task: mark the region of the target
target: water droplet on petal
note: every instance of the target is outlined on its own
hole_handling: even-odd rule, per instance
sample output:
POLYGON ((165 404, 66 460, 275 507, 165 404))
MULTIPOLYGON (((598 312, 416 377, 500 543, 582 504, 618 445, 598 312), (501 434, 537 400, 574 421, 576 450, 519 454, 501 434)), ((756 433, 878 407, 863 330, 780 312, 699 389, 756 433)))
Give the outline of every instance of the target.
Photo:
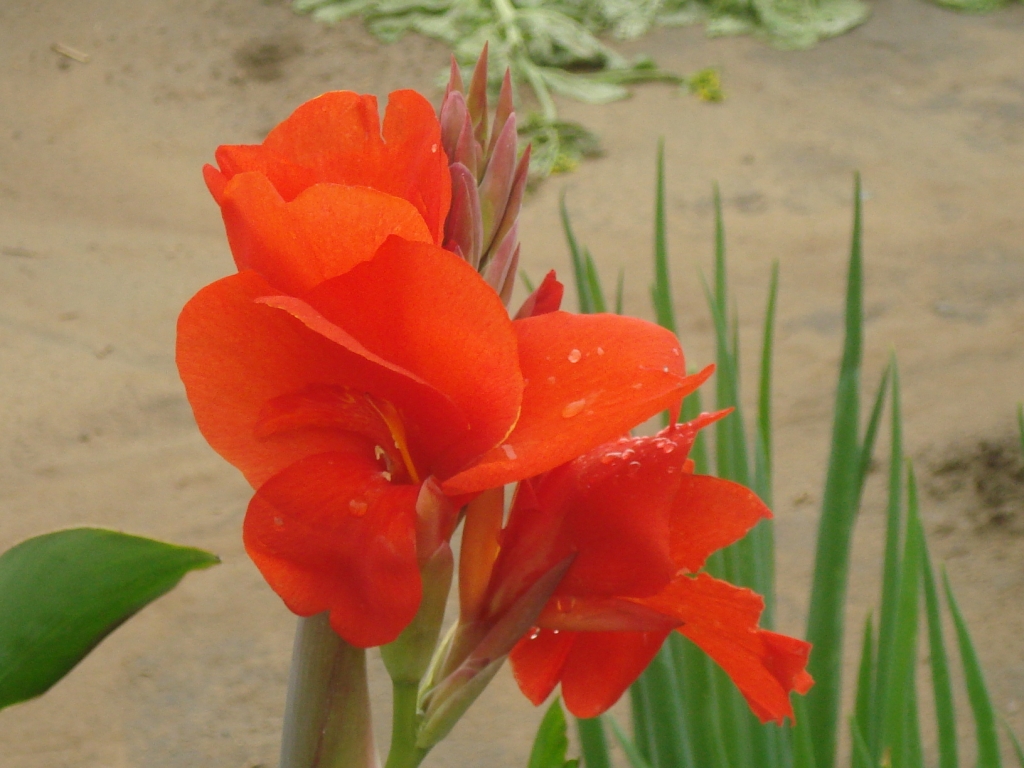
POLYGON ((384 449, 381 446, 377 445, 374 448, 375 459, 379 461, 386 453, 384 449))
POLYGON ((368 507, 366 502, 353 499, 349 501, 349 508, 350 514, 356 517, 361 517, 366 514, 368 507))
POLYGON ((643 384, 642 382, 638 382, 634 384, 633 383, 632 388, 635 390, 639 390, 643 388, 643 384))
POLYGON ((570 352, 568 356, 568 361, 571 363, 576 363, 582 358, 582 354, 579 349, 574 348, 570 352))
POLYGON ((556 377, 554 376, 548 376, 547 380, 549 384, 554 384, 556 381, 556 377))
POLYGON ((631 477, 635 476, 639 471, 641 467, 641 463, 637 461, 634 461, 629 463, 627 470, 627 472, 631 477))
POLYGON ((392 478, 392 474, 387 471, 383 471, 380 473, 383 479, 388 482, 391 482, 392 478))
POLYGON ((284 522, 282 518, 278 516, 274 516, 273 521, 274 525, 278 527, 282 527, 284 524, 284 522))
POLYGON ((586 405, 586 399, 580 399, 567 404, 562 411, 562 416, 565 418, 571 418, 579 414, 583 410, 586 405))
POLYGON ((669 373, 669 368, 670 367, 666 366, 662 368, 664 373, 669 373))
POLYGON ((532 640, 536 640, 540 635, 540 628, 534 628, 527 639, 532 640))
POLYGON ((603 348, 599 346, 596 350, 598 355, 604 355, 605 352, 604 352, 603 348))
POLYGON ((438 150, 438 144, 434 142, 431 146, 431 153, 436 153, 438 150))
POLYGON ((509 444, 503 444, 501 447, 508 459, 513 461, 516 460, 517 456, 513 446, 509 444))
POLYGON ((674 451, 676 446, 672 442, 667 442, 661 446, 660 446, 663 453, 670 454, 674 451))
POLYGON ((628 461, 632 459, 636 452, 632 449, 628 448, 622 452, 621 457, 624 461, 628 461))

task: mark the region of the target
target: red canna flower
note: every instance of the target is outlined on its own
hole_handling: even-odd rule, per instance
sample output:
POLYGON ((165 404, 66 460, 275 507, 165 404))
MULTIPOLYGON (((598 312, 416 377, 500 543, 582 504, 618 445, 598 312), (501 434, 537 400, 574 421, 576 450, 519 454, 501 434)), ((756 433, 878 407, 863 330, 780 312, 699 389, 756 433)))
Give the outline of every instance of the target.
POLYGON ((381 131, 376 97, 348 92, 329 92, 304 104, 270 132, 261 145, 225 145, 215 152, 219 169, 209 165, 204 168, 205 181, 222 210, 230 246, 239 270, 254 269, 283 291, 301 292, 370 258, 392 233, 408 240, 441 245, 452 194, 448 162, 441 144, 440 126, 430 103, 415 91, 402 90, 391 93, 381 131))
MULTIPOLYGON (((207 167, 207 181, 222 210, 239 272, 205 287, 186 305, 179 319, 177 361, 198 425, 211 446, 243 472, 256 491, 243 527, 246 550, 291 611, 306 616, 330 610, 332 626, 349 642, 364 647, 391 642, 415 615, 421 594, 420 567, 450 535, 458 506, 481 491, 553 469, 675 403, 704 379, 687 375, 676 338, 657 326, 635 319, 604 315, 580 316, 554 311, 512 321, 495 290, 466 262, 440 247, 450 182, 436 117, 418 94, 393 93, 380 137, 372 97, 330 93, 302 106, 258 147, 222 147, 217 153, 220 171, 207 167)), ((556 307, 554 282, 549 280, 540 308, 556 307)))
POLYGON ((541 476, 521 483, 493 570, 486 603, 494 611, 522 590, 527 576, 575 552, 575 558, 529 634, 518 642, 510 656, 516 680, 529 699, 539 705, 560 682, 565 705, 578 717, 594 717, 610 707, 651 661, 670 632, 677 629, 707 653, 729 674, 762 722, 792 716, 789 691, 806 692, 813 682, 805 670, 810 647, 807 643, 757 627, 763 604, 760 596, 699 572, 709 554, 739 539, 770 512, 751 490, 714 477, 695 475, 687 455, 699 428, 723 416, 724 412, 665 429, 654 437, 624 438, 606 444, 541 476))

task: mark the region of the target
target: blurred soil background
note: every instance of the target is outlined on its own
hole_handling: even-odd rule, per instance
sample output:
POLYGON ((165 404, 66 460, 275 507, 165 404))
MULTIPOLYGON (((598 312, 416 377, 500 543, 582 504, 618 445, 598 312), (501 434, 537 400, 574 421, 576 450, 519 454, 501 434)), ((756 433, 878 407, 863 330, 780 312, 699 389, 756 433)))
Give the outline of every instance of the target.
MULTIPOLYGON (((57 526, 99 524, 213 550, 224 564, 195 575, 116 632, 49 695, 0 713, 0 764, 7 768, 270 768, 275 765, 294 622, 241 550, 240 525, 250 491, 238 473, 210 450, 197 432, 173 363, 177 311, 198 288, 233 269, 217 211, 199 174, 219 143, 256 143, 300 102, 331 88, 376 93, 411 86, 440 99, 437 76, 448 60, 444 48, 416 36, 384 47, 353 21, 327 29, 294 14, 279 0, 2 0, 0 9, 0 549, 57 526), (88 54, 87 62, 56 53, 54 43, 88 54)), ((872 389, 891 349, 900 355, 908 450, 923 481, 925 521, 936 559, 945 563, 974 632, 999 714, 1024 736, 1024 471, 1014 433, 1014 405, 1024 397, 1024 5, 983 16, 961 16, 918 0, 876 0, 868 24, 806 52, 779 51, 751 38, 706 39, 700 28, 658 30, 622 50, 651 53, 662 67, 684 73, 719 66, 728 98, 721 104, 704 104, 668 86, 643 85, 629 101, 598 107, 560 101, 561 114, 599 132, 607 155, 544 183, 526 203, 522 232, 525 271, 536 280, 551 266, 568 278, 568 261, 557 217, 557 199, 564 189, 580 239, 589 244, 608 282, 625 266, 628 312, 648 317, 654 160, 658 137, 666 141, 670 243, 684 348, 695 366, 711 358, 711 330, 697 274, 710 270, 713 181, 721 185, 748 382, 752 382, 769 265, 782 262, 776 366, 777 512, 781 629, 802 634, 841 336, 841 306, 852 211, 852 173, 861 170, 866 190, 866 391, 872 389)), ((504 673, 426 765, 501 768, 524 767, 538 714, 504 673)), ((856 537, 849 619, 854 634, 877 599, 884 470, 873 474, 856 537)), ((387 689, 379 665, 373 669, 380 728, 386 734, 387 689)))

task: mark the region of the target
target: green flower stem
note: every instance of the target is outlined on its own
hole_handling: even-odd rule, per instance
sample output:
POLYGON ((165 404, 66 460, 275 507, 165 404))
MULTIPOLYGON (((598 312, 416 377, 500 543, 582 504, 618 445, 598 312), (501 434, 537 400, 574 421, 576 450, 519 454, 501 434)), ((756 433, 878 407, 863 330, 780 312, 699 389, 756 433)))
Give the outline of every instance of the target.
POLYGON ((427 753, 427 750, 416 746, 416 739, 419 721, 418 712, 418 683, 398 681, 393 684, 393 717, 391 746, 385 768, 417 768, 427 753))
POLYGON ((295 639, 284 722, 280 768, 378 768, 379 764, 373 738, 365 656, 365 650, 349 645, 330 628, 327 612, 299 621, 295 639))

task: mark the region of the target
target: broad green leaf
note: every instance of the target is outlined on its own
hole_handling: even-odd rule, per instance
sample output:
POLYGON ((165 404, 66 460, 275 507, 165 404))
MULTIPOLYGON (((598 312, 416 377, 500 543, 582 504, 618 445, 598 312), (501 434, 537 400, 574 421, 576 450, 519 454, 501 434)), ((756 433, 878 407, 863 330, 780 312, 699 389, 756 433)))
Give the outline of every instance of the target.
POLYGON ((562 70, 548 67, 540 67, 540 71, 545 82, 553 92, 590 104, 605 104, 624 99, 630 95, 628 89, 621 85, 590 79, 583 75, 568 73, 562 70))
POLYGON ((831 446, 819 527, 807 635, 815 650, 810 659, 809 670, 816 682, 807 697, 816 759, 819 768, 834 768, 841 686, 844 611, 853 525, 856 517, 859 483, 861 443, 858 438, 863 324, 862 228, 861 180, 856 176, 854 188, 854 224, 848 271, 845 319, 845 341, 836 395, 831 446))
POLYGON ((1000 768, 1001 760, 993 706, 985 683, 980 661, 978 657, 966 623, 954 595, 946 572, 943 569, 943 584, 948 606, 954 623, 968 695, 975 722, 978 768, 1000 768))
POLYGON ((71 670, 101 640, 148 603, 172 589, 188 571, 214 566, 220 559, 207 552, 103 529, 78 528, 41 535, 27 540, 0 555, 0 708, 41 695, 71 670))
POLYGON ((560 700, 556 698, 548 709, 539 727, 531 752, 527 768, 569 768, 576 765, 576 760, 568 761, 566 756, 568 748, 567 724, 560 700))

